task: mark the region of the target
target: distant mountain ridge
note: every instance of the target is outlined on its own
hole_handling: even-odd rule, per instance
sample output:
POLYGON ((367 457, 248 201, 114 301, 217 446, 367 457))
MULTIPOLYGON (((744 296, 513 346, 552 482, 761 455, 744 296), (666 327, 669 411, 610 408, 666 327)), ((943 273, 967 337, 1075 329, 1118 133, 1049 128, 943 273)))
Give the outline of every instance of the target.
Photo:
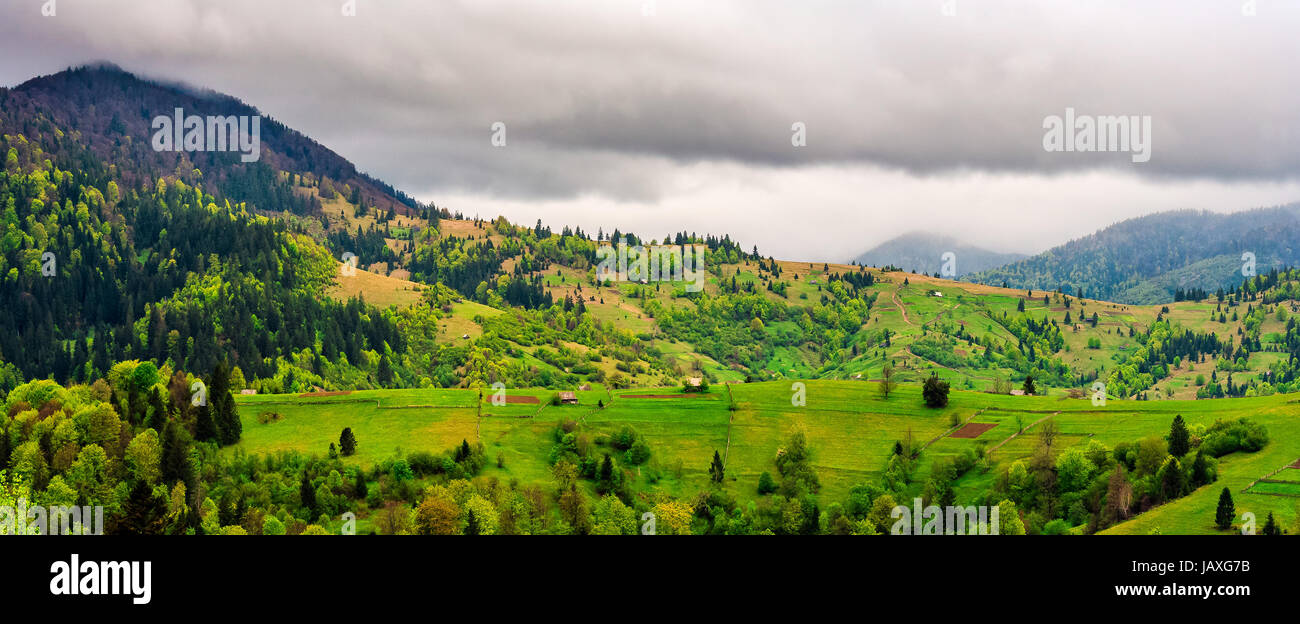
POLYGON ((955 275, 961 276, 1001 266, 1028 257, 1024 254, 996 252, 961 243, 955 237, 918 232, 910 232, 889 240, 854 258, 858 264, 877 267, 894 266, 906 270, 931 274, 941 273, 944 262, 944 254, 950 252, 955 255, 955 275))
POLYGON ((1131 304, 1151 304, 1172 302, 1178 289, 1202 289, 1209 292, 1241 285, 1246 253, 1253 254, 1257 275, 1273 269, 1300 265, 1300 202, 1281 206, 1230 213, 1188 210, 1164 212, 1126 220, 1032 257, 966 276, 967 281, 1017 288, 1044 290, 1083 291, 1086 297, 1131 304))

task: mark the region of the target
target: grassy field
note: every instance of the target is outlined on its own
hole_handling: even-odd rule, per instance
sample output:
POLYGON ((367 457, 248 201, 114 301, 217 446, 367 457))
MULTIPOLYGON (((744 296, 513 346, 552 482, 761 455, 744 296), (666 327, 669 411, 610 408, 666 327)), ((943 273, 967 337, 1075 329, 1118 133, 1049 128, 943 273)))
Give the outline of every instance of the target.
MULTIPOLYGON (((464 440, 483 442, 492 461, 485 475, 550 484, 549 452, 557 423, 573 419, 594 442, 629 425, 646 437, 662 478, 651 484, 647 467, 637 470, 638 488, 688 497, 708 485, 707 467, 715 449, 725 457, 728 489, 740 500, 756 498, 756 483, 761 472, 776 473, 773 458, 794 430, 803 429, 812 450, 825 504, 843 501, 854 485, 877 482, 895 442, 910 434, 915 443, 926 446, 914 488, 918 493, 933 459, 985 444, 1000 463, 1028 456, 1034 443, 1033 425, 1051 417, 1060 428, 1059 449, 1096 440, 1108 446, 1166 433, 1173 416, 1180 413, 1189 425, 1209 425, 1217 419, 1253 418, 1269 428, 1271 443, 1259 453, 1230 455, 1219 460, 1220 481, 1112 528, 1106 533, 1213 533, 1214 507, 1223 486, 1232 489, 1239 513, 1255 512, 1261 524, 1269 510, 1290 527, 1300 498, 1278 494, 1300 491, 1300 470, 1283 470, 1269 479, 1297 483, 1259 483, 1247 493, 1246 486, 1300 459, 1300 403, 1287 396, 1209 401, 1109 401, 1105 407, 1093 407, 1090 401, 1055 397, 1021 397, 954 391, 947 409, 924 409, 918 386, 902 385, 889 400, 880 399, 873 382, 820 380, 795 382, 787 380, 761 383, 713 385, 705 395, 682 395, 679 389, 594 390, 579 392, 579 405, 551 406, 549 390, 521 390, 509 394, 535 397, 538 402, 492 406, 490 389, 480 402, 478 390, 415 390, 363 391, 329 396, 275 395, 237 397, 245 432, 238 447, 253 454, 291 449, 323 455, 345 426, 354 429, 359 452, 346 461, 367 466, 399 452, 444 451, 464 440), (996 424, 975 439, 948 437, 954 421, 996 424), (278 413, 280 418, 263 425, 258 416, 264 412, 278 413), (805 404, 796 406, 797 383, 803 384, 805 404), (1019 426, 1029 427, 1028 434, 1013 437, 1019 426), (646 395, 673 395, 668 398, 634 398, 646 395)), ((970 472, 958 482, 959 497, 972 495, 991 486, 993 473, 970 472)))

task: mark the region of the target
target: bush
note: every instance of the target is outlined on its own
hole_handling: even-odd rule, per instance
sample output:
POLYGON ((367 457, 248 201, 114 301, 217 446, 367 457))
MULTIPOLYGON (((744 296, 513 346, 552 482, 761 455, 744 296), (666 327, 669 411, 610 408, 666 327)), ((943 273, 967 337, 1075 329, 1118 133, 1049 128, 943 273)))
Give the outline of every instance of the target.
POLYGON ((758 493, 761 495, 771 494, 777 490, 777 486, 770 473, 765 471, 760 476, 758 483, 758 493))
POLYGON ((418 476, 427 476, 440 473, 443 469, 443 465, 441 459, 430 452, 424 451, 417 451, 408 455, 407 459, 407 463, 414 474, 418 476))
POLYGON ((1268 434, 1265 427, 1247 419, 1243 418, 1236 421, 1217 421, 1208 428, 1200 446, 1200 450, 1209 456, 1217 458, 1236 451, 1255 452, 1261 450, 1269 441, 1268 434))
POLYGON ((610 438, 612 446, 620 450, 629 450, 638 438, 636 431, 630 426, 625 425, 615 434, 610 438))
POLYGON ((640 465, 648 461, 651 455, 650 448, 643 438, 638 438, 629 449, 625 452, 625 462, 631 465, 640 465))

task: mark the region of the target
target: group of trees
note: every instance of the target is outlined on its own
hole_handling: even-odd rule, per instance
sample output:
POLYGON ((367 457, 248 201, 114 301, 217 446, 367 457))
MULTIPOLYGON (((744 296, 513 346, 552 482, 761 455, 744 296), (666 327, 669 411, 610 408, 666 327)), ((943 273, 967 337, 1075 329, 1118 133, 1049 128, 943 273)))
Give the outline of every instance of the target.
POLYGON ((994 480, 994 495, 1007 497, 1025 511, 1026 526, 1030 532, 1057 533, 1071 531, 1094 532, 1182 496, 1217 480, 1217 458, 1234 451, 1254 452, 1267 443, 1267 433, 1262 427, 1247 420, 1190 426, 1178 415, 1172 421, 1168 435, 1117 444, 1112 449, 1092 439, 1085 445, 1059 449, 1059 431, 1050 419, 1037 426, 1037 444, 1029 459, 1000 464, 994 480))
POLYGON ((159 369, 150 362, 127 361, 114 365, 105 379, 96 380, 93 384, 65 387, 47 379, 20 384, 6 395, 0 415, 0 488, 6 497, 46 506, 103 506, 106 530, 123 533, 192 532, 200 525, 205 473, 202 468, 220 446, 238 442, 242 428, 233 405, 228 371, 221 365, 206 380, 166 367, 159 369))

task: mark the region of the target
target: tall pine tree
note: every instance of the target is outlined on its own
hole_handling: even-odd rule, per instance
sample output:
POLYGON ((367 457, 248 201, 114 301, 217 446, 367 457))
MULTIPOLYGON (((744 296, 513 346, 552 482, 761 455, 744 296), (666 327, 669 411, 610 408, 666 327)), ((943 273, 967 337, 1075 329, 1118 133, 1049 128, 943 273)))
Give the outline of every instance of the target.
POLYGON ((230 370, 224 361, 219 361, 214 368, 209 385, 209 402, 212 408, 212 417, 216 425, 221 444, 230 445, 238 442, 242 434, 242 427, 230 388, 230 370))
POLYGON ((1181 415, 1176 415, 1171 425, 1168 447, 1169 453, 1175 457, 1181 458, 1189 452, 1190 448, 1190 437, 1189 432, 1181 415))
POLYGON ((1220 529, 1227 529, 1231 526, 1235 516, 1235 506, 1229 489, 1226 486, 1221 493, 1216 511, 1216 526, 1220 529))

